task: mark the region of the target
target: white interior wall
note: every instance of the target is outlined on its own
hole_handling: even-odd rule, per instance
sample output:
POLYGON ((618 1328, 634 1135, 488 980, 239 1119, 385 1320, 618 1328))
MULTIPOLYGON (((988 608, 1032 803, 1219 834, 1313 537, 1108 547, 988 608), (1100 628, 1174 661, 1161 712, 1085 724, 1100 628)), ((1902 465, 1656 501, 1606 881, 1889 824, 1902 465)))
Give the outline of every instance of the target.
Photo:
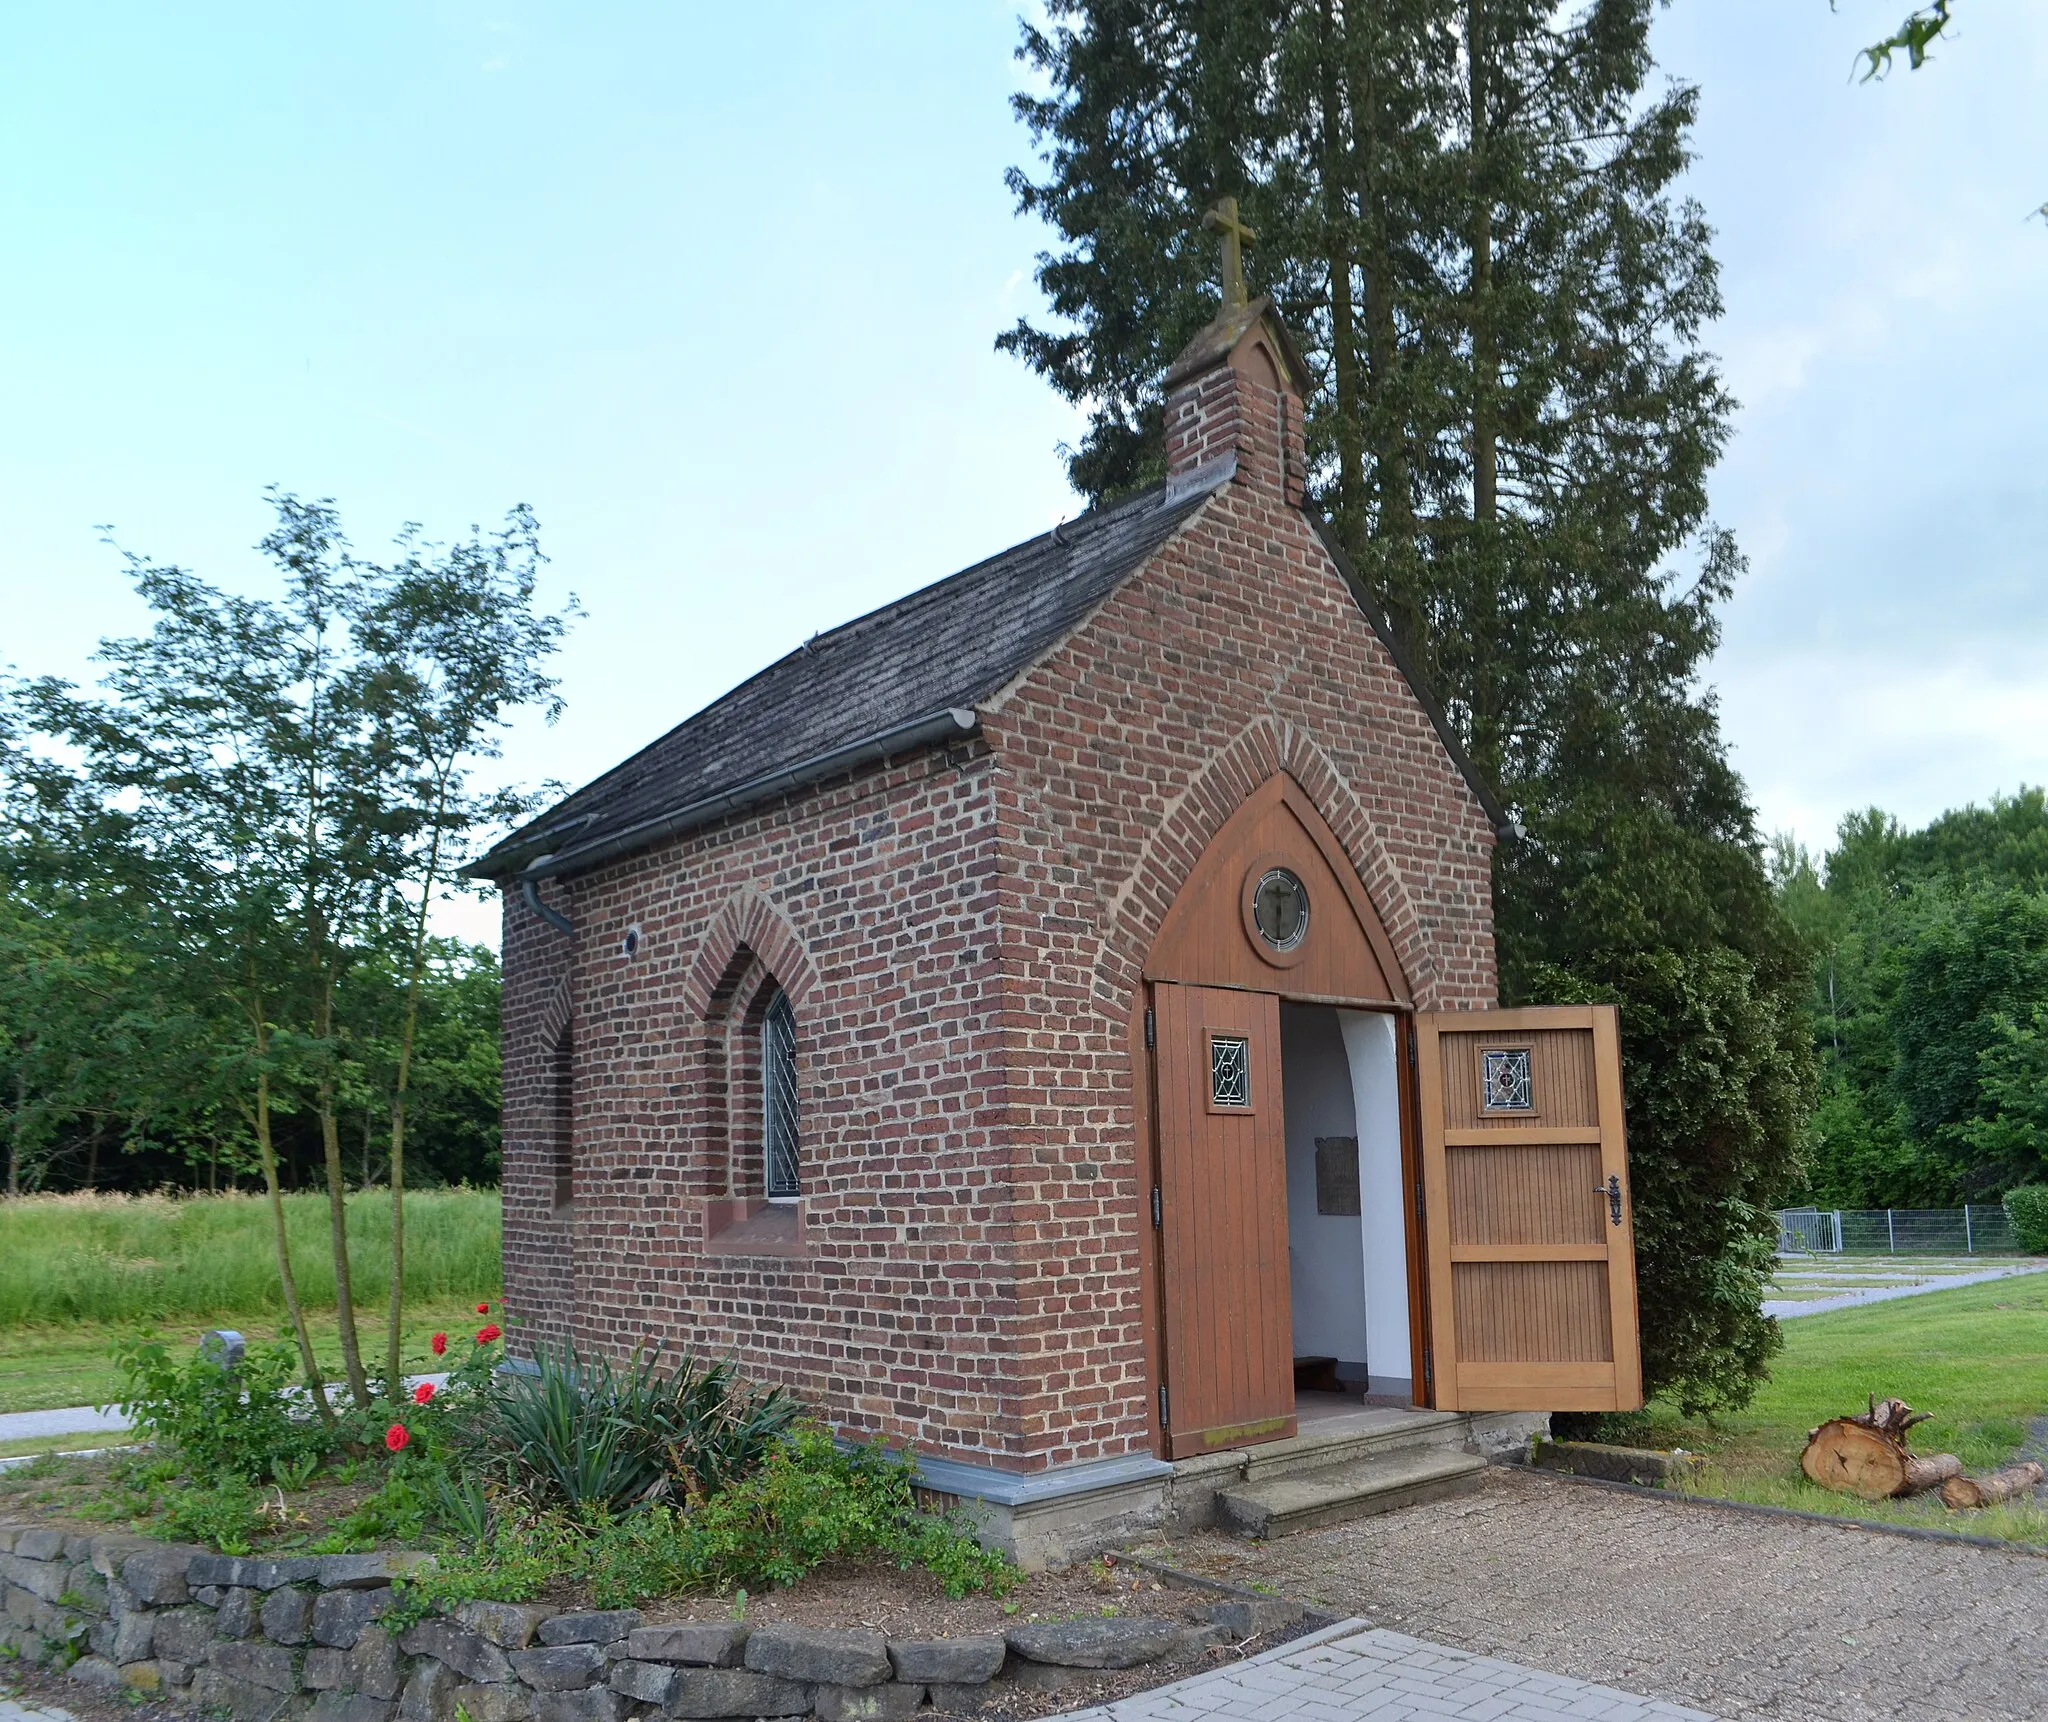
POLYGON ((1319 1214, 1317 1203, 1315 1138, 1356 1136, 1350 1062, 1334 1009, 1284 1004, 1280 1006, 1287 1171, 1289 1258, 1295 1355, 1336 1357, 1343 1377, 1362 1380, 1368 1373, 1368 1329, 1363 1235, 1357 1218, 1319 1214))
POLYGON ((1361 1212, 1358 1221, 1364 1290, 1365 1341, 1372 1393, 1402 1396, 1412 1394, 1404 1193, 1401 1160, 1401 1127, 1397 1059, 1397 1018, 1385 1012, 1325 1011, 1340 1031, 1346 1056, 1360 1158, 1361 1212))

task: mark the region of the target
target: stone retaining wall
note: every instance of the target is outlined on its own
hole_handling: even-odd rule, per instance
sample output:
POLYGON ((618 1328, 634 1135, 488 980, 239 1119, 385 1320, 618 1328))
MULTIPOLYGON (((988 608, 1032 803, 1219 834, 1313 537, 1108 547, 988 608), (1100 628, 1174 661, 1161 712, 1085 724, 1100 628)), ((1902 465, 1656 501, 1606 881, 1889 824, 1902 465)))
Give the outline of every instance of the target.
POLYGON ((928 1701, 949 1711, 972 1711, 1016 1686, 1044 1689, 1275 1630, 1300 1616, 1294 1604, 1238 1601, 1216 1604, 1209 1625, 1120 1618, 1021 1625, 1001 1634, 930 1640, 889 1639, 879 1632, 722 1622, 645 1626, 638 1611, 573 1612, 532 1605, 472 1602, 410 1625, 382 1625, 393 1608, 392 1581, 428 1557, 410 1553, 241 1559, 129 1536, 72 1534, 50 1527, 0 1524, 0 1577, 6 1603, 0 1645, 94 1685, 171 1699, 250 1722, 624 1722, 630 1719, 815 1716, 837 1719, 908 1717, 928 1701))

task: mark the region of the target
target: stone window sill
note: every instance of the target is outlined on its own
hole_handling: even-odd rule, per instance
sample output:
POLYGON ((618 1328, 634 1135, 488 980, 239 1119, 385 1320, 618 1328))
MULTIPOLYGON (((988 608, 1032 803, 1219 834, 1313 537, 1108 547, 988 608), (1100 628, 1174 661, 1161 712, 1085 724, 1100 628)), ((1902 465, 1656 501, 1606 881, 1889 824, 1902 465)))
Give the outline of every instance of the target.
POLYGON ((758 1198, 715 1200, 704 1205, 704 1249, 706 1254, 792 1258, 807 1256, 801 1204, 770 1203, 758 1198))

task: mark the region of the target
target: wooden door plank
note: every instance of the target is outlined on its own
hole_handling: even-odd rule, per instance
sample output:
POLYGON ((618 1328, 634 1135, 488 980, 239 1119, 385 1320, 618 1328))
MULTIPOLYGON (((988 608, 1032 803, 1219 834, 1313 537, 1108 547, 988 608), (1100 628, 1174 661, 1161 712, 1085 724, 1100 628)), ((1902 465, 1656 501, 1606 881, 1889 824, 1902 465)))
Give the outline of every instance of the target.
POLYGON ((1195 1257, 1190 1229, 1191 1211, 1187 1194, 1188 1178, 1185 1110, 1166 1103, 1166 1097, 1183 1089, 1187 1079, 1180 990, 1163 986, 1155 989, 1155 1032, 1159 1085, 1154 1107, 1159 1119, 1164 1227, 1161 1256, 1170 1418, 1167 1439, 1172 1446, 1175 1426, 1186 1413, 1173 1400, 1191 1391, 1202 1369, 1192 1350, 1201 1332, 1189 1319, 1184 1303, 1195 1257))
POLYGON ((1633 1240, 1633 1214, 1626 1146, 1626 1123, 1618 1032, 1618 1011, 1612 1006, 1598 1011, 1593 1027, 1603 1135, 1603 1176, 1619 1177, 1623 1196, 1620 1226, 1610 1226, 1610 1302, 1616 1382, 1616 1409, 1633 1410, 1642 1406, 1639 1319, 1633 1240))
POLYGON ((1576 1126, 1502 1125, 1443 1129, 1446 1148, 1572 1145, 1601 1145, 1607 1140, 1603 1125, 1576 1126))
POLYGON ((1486 1034, 1517 1033, 1565 1029, 1590 1029, 1600 1012, 1613 1010, 1611 1005, 1561 1005, 1423 1013, 1436 1019, 1443 1032, 1473 1032, 1486 1034))
POLYGON ((1415 1021, 1417 1040, 1416 1072, 1423 1185, 1423 1223, 1430 1312, 1428 1348, 1431 1380, 1431 1403, 1436 1409, 1462 1410, 1456 1338, 1452 1320, 1452 1264, 1450 1254, 1450 1213, 1444 1137, 1445 1098, 1443 1088, 1442 1051, 1436 1013, 1418 1013, 1415 1021))
POLYGON ((1615 1405, 1613 1366, 1605 1363, 1565 1364, 1466 1363, 1461 1376, 1470 1403, 1464 1409, 1521 1410, 1572 1410, 1593 1411, 1623 1409, 1615 1405))
POLYGON ((1454 1243, 1450 1249, 1453 1263, 1506 1262, 1550 1263, 1561 1262, 1608 1261, 1611 1251, 1605 1241, 1598 1243, 1454 1243))
POLYGON ((1421 1150, 1417 1082, 1417 1042, 1413 1017, 1409 1014, 1396 1023, 1396 1085, 1399 1110, 1401 1161, 1401 1192, 1408 1289, 1411 1401, 1418 1407, 1434 1407, 1429 1331, 1430 1307, 1427 1274, 1428 1252, 1423 1222, 1421 1150))

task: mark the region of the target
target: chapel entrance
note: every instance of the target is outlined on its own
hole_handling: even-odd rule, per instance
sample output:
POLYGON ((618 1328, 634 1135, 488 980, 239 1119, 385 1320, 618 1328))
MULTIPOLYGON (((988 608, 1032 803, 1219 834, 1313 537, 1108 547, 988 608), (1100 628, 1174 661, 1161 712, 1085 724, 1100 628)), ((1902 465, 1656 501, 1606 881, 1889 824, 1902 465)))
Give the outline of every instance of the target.
POLYGON ((1155 1308, 1151 1347, 1162 1449, 1173 1460, 1287 1438, 1298 1431, 1297 1390, 1452 1410, 1631 1409, 1641 1404, 1617 1032, 1612 1007, 1419 1013, 1374 907, 1335 835, 1298 784, 1282 773, 1254 793, 1214 838, 1176 899, 1146 964, 1155 1308))
POLYGON ((1412 1378, 1409 1216, 1402 1061, 1409 988, 1371 901, 1337 838, 1299 785, 1282 773, 1255 792, 1217 834, 1177 898, 1148 961, 1156 1179, 1159 1417, 1170 1458, 1281 1439, 1296 1432, 1296 1389, 1409 1402, 1412 1378))

